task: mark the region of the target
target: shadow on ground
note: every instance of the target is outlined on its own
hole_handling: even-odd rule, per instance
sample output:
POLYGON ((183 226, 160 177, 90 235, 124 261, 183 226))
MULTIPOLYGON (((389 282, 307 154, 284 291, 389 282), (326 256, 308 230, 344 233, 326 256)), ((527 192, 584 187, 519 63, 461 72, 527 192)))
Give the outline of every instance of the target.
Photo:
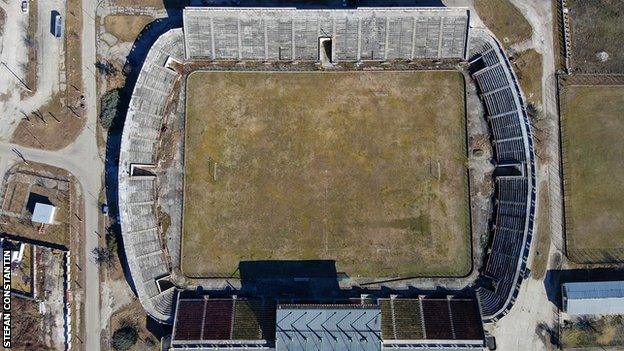
POLYGON ((574 282, 612 281, 617 280, 624 280, 624 269, 602 268, 597 268, 595 269, 583 269, 561 270, 548 270, 544 279, 544 283, 548 298, 548 300, 558 307, 558 308, 562 310, 561 284, 565 283, 574 282))
POLYGON ((412 287, 398 290, 383 286, 369 287, 365 286, 341 287, 339 282, 350 277, 337 271, 335 261, 329 260, 263 260, 261 261, 242 261, 234 275, 240 277, 240 288, 231 285, 213 290, 199 286, 196 290, 183 292, 182 297, 197 298, 207 295, 214 297, 228 297, 235 295, 241 297, 278 299, 282 301, 330 303, 343 301, 367 295, 374 297, 387 297, 393 294, 403 297, 414 298, 421 296, 444 298, 448 296, 459 298, 474 298, 474 289, 468 286, 461 290, 451 290, 440 287, 429 289, 419 289, 412 287))
POLYGON ((241 293, 248 295, 273 296, 294 296, 312 298, 319 296, 335 296, 339 290, 335 260, 325 260, 281 261, 271 260, 269 261, 244 261, 239 263, 239 271, 241 282, 241 293))

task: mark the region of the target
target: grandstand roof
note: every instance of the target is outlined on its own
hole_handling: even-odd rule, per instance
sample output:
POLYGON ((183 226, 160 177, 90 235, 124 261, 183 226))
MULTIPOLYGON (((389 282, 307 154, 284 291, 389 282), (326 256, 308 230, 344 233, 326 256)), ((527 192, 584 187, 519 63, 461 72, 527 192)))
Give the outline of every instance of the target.
POLYGON ((595 314, 599 315, 612 314, 624 314, 624 281, 610 281, 606 282, 587 282, 563 283, 564 307, 567 313, 575 315, 584 315, 595 314))
POLYGON ((172 339, 172 345, 210 345, 217 344, 240 345, 260 345, 265 344, 267 339, 272 339, 274 334, 275 316, 275 304, 269 301, 234 299, 179 299, 177 306, 172 339))
POLYGON ((353 350, 372 351, 381 349, 381 312, 379 306, 375 305, 282 305, 277 308, 276 350, 353 350))
POLYGON ((396 298, 394 299, 380 299, 382 318, 382 335, 384 342, 392 344, 395 340, 441 340, 451 344, 457 341, 475 341, 479 343, 483 341, 484 335, 481 318, 478 306, 475 300, 465 299, 406 299, 396 298))

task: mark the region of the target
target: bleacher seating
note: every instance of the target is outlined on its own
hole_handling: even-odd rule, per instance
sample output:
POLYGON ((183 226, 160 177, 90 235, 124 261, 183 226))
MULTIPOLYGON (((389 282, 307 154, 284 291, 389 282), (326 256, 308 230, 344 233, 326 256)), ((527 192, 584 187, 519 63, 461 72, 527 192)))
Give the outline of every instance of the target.
POLYGON ((148 53, 136 83, 131 100, 122 137, 120 156, 119 183, 119 207, 124 245, 129 268, 140 300, 148 313, 159 321, 170 322, 173 314, 175 287, 160 291, 157 280, 170 274, 169 267, 163 248, 158 227, 155 179, 153 177, 131 176, 129 171, 132 164, 154 164, 157 159, 158 140, 168 105, 180 76, 177 72, 165 67, 168 58, 179 60, 184 59, 183 34, 180 28, 168 32, 159 37, 148 53))
POLYGON ((518 293, 529 250, 532 231, 534 208, 533 194, 534 190, 534 166, 531 136, 519 88, 509 64, 497 43, 493 39, 483 43, 472 61, 473 67, 479 68, 471 74, 475 80, 485 107, 486 117, 489 123, 496 161, 500 164, 518 164, 528 170, 529 175, 500 176, 496 178, 494 223, 492 228, 493 236, 492 242, 483 272, 487 285, 477 287, 477 292, 481 305, 482 313, 485 319, 496 320, 506 313, 513 303, 518 293))
POLYGON ((237 60, 288 60, 317 61, 319 57, 319 37, 333 37, 332 49, 334 61, 352 61, 371 60, 375 61, 449 58, 463 59, 468 28, 468 12, 464 9, 441 8, 431 9, 389 9, 323 10, 269 9, 247 8, 196 8, 190 7, 183 10, 186 54, 188 59, 237 60))
POLYGON ((155 310, 162 315, 173 315, 174 313, 175 299, 177 295, 175 287, 171 287, 152 298, 153 304, 155 310))

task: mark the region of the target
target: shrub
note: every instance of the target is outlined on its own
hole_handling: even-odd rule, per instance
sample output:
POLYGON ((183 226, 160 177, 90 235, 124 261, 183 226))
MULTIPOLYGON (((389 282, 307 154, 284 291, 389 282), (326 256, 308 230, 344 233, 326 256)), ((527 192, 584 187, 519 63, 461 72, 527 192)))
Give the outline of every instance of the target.
POLYGON ((109 252, 112 254, 116 253, 118 249, 118 244, 117 240, 118 234, 115 227, 113 226, 109 226, 106 231, 106 246, 109 252))
POLYGON ((120 93, 119 89, 114 89, 105 93, 101 100, 100 122, 103 127, 107 129, 110 128, 117 115, 120 102, 120 93))
POLYGON ((117 70, 113 64, 107 61, 103 60, 95 62, 95 65, 98 70, 99 74, 110 76, 115 75, 117 74, 117 70))
POLYGON ((100 265, 103 265, 112 266, 114 258, 114 255, 108 248, 104 247, 97 247, 92 250, 92 253, 96 262, 100 265))
POLYGON ((138 333, 135 327, 131 325, 126 324, 121 327, 114 332, 111 341, 111 347, 118 351, 124 351, 129 349, 137 342, 138 338, 138 333))

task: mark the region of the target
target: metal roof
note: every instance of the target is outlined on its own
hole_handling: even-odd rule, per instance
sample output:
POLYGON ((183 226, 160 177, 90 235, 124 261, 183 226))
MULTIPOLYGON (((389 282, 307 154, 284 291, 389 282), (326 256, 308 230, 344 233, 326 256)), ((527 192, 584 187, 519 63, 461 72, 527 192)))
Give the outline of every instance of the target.
POLYGON ((576 315, 597 314, 624 314, 624 281, 612 281, 608 282, 590 282, 564 283, 564 288, 566 308, 567 313, 576 315))
POLYGON ((381 312, 379 306, 343 305, 280 305, 277 310, 276 350, 330 350, 377 351, 381 349, 381 312))
POLYGON ((32 222, 48 224, 52 224, 54 221, 54 215, 56 210, 55 206, 48 204, 40 203, 36 203, 33 211, 32 218, 32 222))
POLYGON ((610 298, 624 298, 624 281, 609 281, 607 282, 588 282, 566 283, 564 284, 566 291, 567 299, 587 299, 610 298))

